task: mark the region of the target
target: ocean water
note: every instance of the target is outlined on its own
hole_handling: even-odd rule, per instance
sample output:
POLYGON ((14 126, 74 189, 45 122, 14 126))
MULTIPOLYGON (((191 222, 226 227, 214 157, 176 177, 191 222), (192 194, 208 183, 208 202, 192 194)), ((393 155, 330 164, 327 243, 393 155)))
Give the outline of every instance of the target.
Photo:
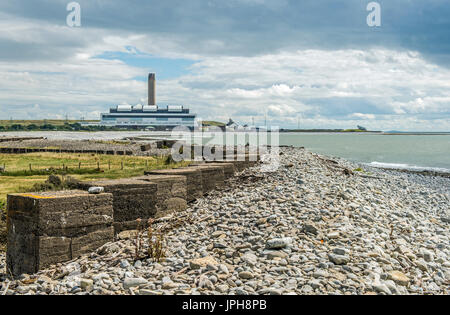
MULTIPOLYGON (((281 133, 279 140, 280 145, 292 145, 298 147, 304 147, 310 151, 325 155, 343 158, 351 161, 364 163, 376 167, 421 170, 432 170, 446 172, 450 172, 450 134, 446 135, 390 135, 363 133, 281 133)), ((121 139, 125 137, 145 137, 151 139, 172 138, 170 132, 97 132, 93 133, 81 132, 16 132, 0 133, 0 137, 25 136, 46 137, 50 139, 87 140, 87 139, 104 140, 121 139)), ((207 138, 195 138, 194 143, 217 143, 217 141, 207 138)), ((240 144, 245 144, 247 140, 241 138, 240 144)))
POLYGON ((351 133, 352 134, 336 133, 317 134, 295 133, 290 134, 281 134, 280 139, 280 144, 299 146, 303 146, 310 151, 330 156, 334 156, 357 162, 361 162, 376 167, 402 169, 425 170, 431 170, 445 172, 450 172, 450 135, 394 135, 351 133))

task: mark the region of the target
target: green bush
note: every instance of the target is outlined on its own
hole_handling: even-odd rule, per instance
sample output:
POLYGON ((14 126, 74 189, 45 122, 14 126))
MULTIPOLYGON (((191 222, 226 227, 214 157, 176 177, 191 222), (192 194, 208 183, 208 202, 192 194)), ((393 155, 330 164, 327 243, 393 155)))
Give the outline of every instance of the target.
POLYGON ((79 186, 80 182, 76 179, 69 176, 61 176, 61 177, 54 175, 50 175, 48 179, 46 181, 42 183, 38 183, 33 186, 32 190, 36 192, 49 191, 67 190, 72 189, 77 189, 79 186))

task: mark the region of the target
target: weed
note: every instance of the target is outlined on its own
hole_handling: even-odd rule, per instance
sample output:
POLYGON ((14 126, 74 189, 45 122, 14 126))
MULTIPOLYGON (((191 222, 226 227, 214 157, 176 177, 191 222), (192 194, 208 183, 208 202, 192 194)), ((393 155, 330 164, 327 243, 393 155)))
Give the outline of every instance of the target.
POLYGON ((149 226, 147 230, 147 236, 149 244, 148 251, 148 256, 156 262, 160 262, 161 260, 165 258, 165 251, 163 247, 164 242, 164 238, 163 234, 161 230, 154 230, 153 227, 154 220, 150 219, 148 222, 149 226))
POLYGON ((141 219, 137 219, 138 225, 138 230, 136 235, 135 244, 135 260, 138 260, 150 258, 155 262, 161 262, 165 257, 164 242, 164 238, 163 233, 161 229, 155 229, 153 225, 155 221, 152 219, 147 220, 148 228, 146 229, 147 235, 147 239, 148 243, 146 247, 147 249, 146 253, 143 255, 144 247, 144 237, 145 230, 141 219))

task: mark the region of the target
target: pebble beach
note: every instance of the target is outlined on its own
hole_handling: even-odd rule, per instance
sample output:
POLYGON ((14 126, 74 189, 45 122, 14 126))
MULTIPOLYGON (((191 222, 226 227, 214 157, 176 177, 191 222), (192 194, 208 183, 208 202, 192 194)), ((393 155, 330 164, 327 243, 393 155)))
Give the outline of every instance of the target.
MULTIPOLYGON (((13 281, 7 278, 5 253, 0 253, 0 295, 26 294, 59 295, 73 294, 112 295, 171 295, 176 294, 199 295, 366 295, 416 294, 447 295, 450 289, 450 178, 429 176, 377 169, 343 160, 321 156, 300 148, 281 148, 281 164, 277 171, 270 173, 262 172, 262 164, 249 169, 229 180, 224 190, 215 191, 191 204, 186 211, 159 220, 155 225, 168 227, 163 239, 165 258, 158 263, 150 258, 136 259, 136 237, 134 232, 121 233, 117 242, 107 244, 92 254, 64 264, 60 264, 34 275, 24 275, 13 281)), ((148 241, 144 232, 142 242, 142 251, 146 253, 148 241)))

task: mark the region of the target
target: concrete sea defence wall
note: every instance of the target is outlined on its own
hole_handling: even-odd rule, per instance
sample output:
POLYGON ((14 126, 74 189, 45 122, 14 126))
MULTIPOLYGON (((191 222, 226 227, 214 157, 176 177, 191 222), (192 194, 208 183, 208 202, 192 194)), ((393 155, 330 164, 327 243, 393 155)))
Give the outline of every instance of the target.
POLYGON ((187 207, 187 181, 185 176, 161 175, 147 175, 145 176, 137 177, 132 179, 153 183, 157 185, 156 202, 156 217, 163 217, 173 212, 179 212, 185 210, 187 207))
POLYGON ((66 191, 62 192, 22 194, 8 195, 7 206, 8 215, 7 220, 8 239, 7 250, 7 263, 9 271, 15 276, 25 273, 31 274, 58 262, 68 261, 88 253, 108 242, 112 241, 114 237, 113 230, 113 195, 107 194, 91 195, 83 191, 66 191))
POLYGON ((214 165, 210 164, 203 164, 205 165, 190 166, 192 168, 200 170, 202 178, 202 183, 203 195, 213 190, 222 188, 225 183, 224 168, 223 166, 214 165))
POLYGON ((156 215, 157 211, 156 203, 157 205, 157 184, 149 182, 131 179, 122 179, 118 180, 114 180, 87 182, 81 183, 79 188, 86 190, 93 187, 103 187, 105 192, 113 194, 113 208, 114 230, 116 234, 122 232, 120 231, 137 229, 138 225, 137 219, 147 219, 156 215))
POLYGON ((174 169, 158 170, 145 172, 145 175, 172 175, 183 176, 186 178, 186 182, 187 202, 191 202, 202 197, 203 195, 203 189, 202 174, 200 170, 195 168, 181 168, 179 169, 174 169))
POLYGON ((7 252, 7 268, 14 277, 24 273, 31 274, 57 263, 65 262, 94 251, 105 244, 114 240, 115 235, 122 231, 138 229, 138 218, 144 225, 149 219, 165 216, 170 213, 182 211, 187 208, 187 203, 195 200, 214 189, 220 189, 226 185, 225 181, 237 171, 242 170, 255 162, 249 161, 245 161, 206 163, 178 169, 169 169, 146 172, 145 176, 128 179, 82 182, 79 190, 41 193, 16 194, 8 195, 7 208, 8 215, 7 228, 8 239, 7 252), (99 194, 91 194, 86 191, 93 187, 102 187, 99 194))

